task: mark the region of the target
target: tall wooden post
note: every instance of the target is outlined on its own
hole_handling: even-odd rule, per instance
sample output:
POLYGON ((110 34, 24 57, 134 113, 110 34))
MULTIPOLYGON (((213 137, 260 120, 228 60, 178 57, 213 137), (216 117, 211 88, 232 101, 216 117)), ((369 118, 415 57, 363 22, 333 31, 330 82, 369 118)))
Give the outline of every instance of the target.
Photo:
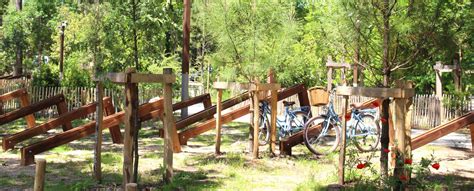
POLYGON ((59 75, 60 80, 63 80, 64 76, 64 70, 63 72, 64 62, 64 33, 66 25, 66 23, 64 20, 61 24, 60 29, 60 54, 59 63, 60 77, 59 75))
POLYGON ((127 78, 126 76, 125 92, 126 98, 125 121, 124 144, 123 153, 124 157, 123 168, 123 180, 124 180, 123 184, 124 188, 127 183, 132 183, 133 179, 133 142, 136 138, 134 132, 136 127, 135 126, 137 118, 138 100, 138 87, 136 83, 131 82, 131 75, 137 71, 133 68, 128 68, 126 72, 127 78))
POLYGON ((460 64, 460 59, 461 61, 460 55, 458 52, 453 60, 454 70, 453 69, 454 81, 455 89, 456 91, 460 91, 462 90, 461 81, 461 73, 462 75, 460 64))
POLYGON ((471 142, 471 150, 474 154, 474 124, 471 124, 470 127, 471 142))
POLYGON ((220 150, 221 138, 221 131, 222 123, 221 119, 222 119, 221 113, 222 109, 222 89, 218 89, 216 108, 216 136, 215 153, 216 155, 220 155, 221 154, 220 150))
POLYGON ((46 166, 46 160, 44 159, 36 159, 36 167, 34 185, 34 191, 43 191, 44 189, 45 172, 46 166))
MULTIPOLYGON (((189 53, 190 47, 190 32, 191 26, 190 28, 191 6, 191 0, 183 0, 184 7, 183 18, 183 39, 182 60, 182 82, 181 101, 184 101, 188 99, 189 95, 188 88, 189 90, 188 84, 189 86, 189 65, 190 57, 189 53)), ((187 107, 186 107, 181 110, 181 117, 183 118, 187 116, 187 107)))
POLYGON ((327 91, 330 91, 332 88, 332 80, 333 68, 331 67, 329 67, 327 73, 327 91))
POLYGON ((259 104, 259 100, 258 91, 253 91, 253 100, 252 98, 253 104, 253 132, 249 132, 252 133, 253 133, 253 143, 252 147, 253 147, 252 151, 253 155, 252 155, 254 159, 258 159, 259 145, 258 135, 259 129, 259 111, 260 113, 259 104))
MULTIPOLYGON (((164 81, 163 85, 164 91, 163 89, 164 95, 164 110, 163 114, 164 118, 163 119, 165 140, 164 141, 164 166, 165 170, 164 179, 167 182, 171 182, 173 175, 173 151, 180 152, 180 148, 179 141, 177 135, 173 113, 172 108, 172 83, 165 83, 164 81)), ((163 71, 164 74, 172 74, 173 72, 171 68, 164 68, 163 71)))
POLYGON ((342 136, 342 140, 340 144, 339 162, 338 169, 338 183, 342 186, 345 182, 344 178, 345 174, 345 167, 344 169, 345 164, 345 160, 346 142, 346 138, 347 121, 345 115, 345 111, 347 111, 348 106, 348 102, 349 96, 345 95, 344 96, 344 104, 342 118, 342 133, 341 131, 342 136))
MULTIPOLYGON (((276 130, 277 106, 278 99, 277 96, 277 90, 271 90, 270 93, 270 98, 271 115, 270 128, 272 129, 269 129, 270 133, 270 152, 274 155, 275 155, 276 147, 276 130)), ((275 74, 273 70, 269 70, 268 73, 268 77, 267 82, 270 83, 276 83, 276 78, 275 74)))
POLYGON ((101 167, 101 156, 102 136, 103 114, 104 109, 103 108, 103 86, 101 81, 98 81, 96 87, 96 97, 97 107, 95 116, 96 120, 95 133, 96 131, 95 137, 94 158, 94 176, 96 180, 96 181, 101 182, 102 178, 101 167))

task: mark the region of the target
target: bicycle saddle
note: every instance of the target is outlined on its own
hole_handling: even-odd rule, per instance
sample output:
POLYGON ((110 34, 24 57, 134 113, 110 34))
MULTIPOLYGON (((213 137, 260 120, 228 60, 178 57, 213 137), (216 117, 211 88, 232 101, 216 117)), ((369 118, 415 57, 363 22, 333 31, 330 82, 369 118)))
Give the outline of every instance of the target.
POLYGON ((283 102, 284 106, 291 106, 295 104, 295 102, 290 101, 292 102, 284 101, 283 102))

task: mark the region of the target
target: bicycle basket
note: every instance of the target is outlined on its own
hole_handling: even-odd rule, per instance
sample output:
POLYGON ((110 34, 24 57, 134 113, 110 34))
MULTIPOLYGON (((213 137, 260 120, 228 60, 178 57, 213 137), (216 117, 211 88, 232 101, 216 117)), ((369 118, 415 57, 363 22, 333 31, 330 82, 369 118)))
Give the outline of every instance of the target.
POLYGON ((329 100, 329 93, 322 87, 320 87, 316 86, 318 87, 313 87, 309 89, 308 89, 310 100, 311 105, 314 106, 319 106, 328 104, 329 100))

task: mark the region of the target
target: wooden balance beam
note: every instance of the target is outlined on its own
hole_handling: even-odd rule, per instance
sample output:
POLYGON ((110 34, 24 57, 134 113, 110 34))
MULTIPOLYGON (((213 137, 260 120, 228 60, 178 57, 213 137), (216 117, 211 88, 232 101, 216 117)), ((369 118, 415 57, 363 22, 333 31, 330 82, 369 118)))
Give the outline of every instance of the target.
MULTIPOLYGON (((58 110, 59 115, 61 115, 67 112, 67 107, 65 99, 63 94, 59 94, 54 96, 38 102, 16 110, 2 115, 0 117, 0 125, 2 125, 13 121, 26 116, 30 115, 47 108, 56 105, 58 110)), ((63 126, 63 130, 66 131, 73 128, 71 123, 65 123, 63 126)))
MULTIPOLYGON (((412 147, 413 150, 423 146, 444 136, 460 129, 469 125, 473 126, 472 125, 474 122, 474 111, 471 111, 471 112, 464 115, 460 117, 454 119, 446 123, 429 130, 426 132, 414 138, 411 143, 412 147)), ((473 133, 473 129, 471 126, 471 139, 473 139, 474 137, 472 137, 473 133)))
MULTIPOLYGON (((2 95, 0 95, 0 115, 2 115, 4 114, 3 107, 3 103, 13 99, 19 99, 21 107, 25 107, 31 104, 30 103, 30 102, 27 91, 25 88, 6 93, 2 95)), ((34 127, 36 125, 35 120, 35 118, 33 114, 30 114, 24 117, 27 123, 27 126, 30 128, 34 127)))
MULTIPOLYGON (((298 145, 304 141, 303 135, 304 131, 300 131, 280 141, 280 154, 285 155, 291 155, 292 153, 292 147, 298 145)), ((309 133, 312 135, 313 134, 317 135, 321 131, 321 127, 322 126, 318 125, 310 129, 309 133)), ((362 103, 362 107, 366 107, 370 106, 374 103, 380 101, 377 99, 372 99, 362 103)), ((351 113, 351 109, 346 110, 346 114, 350 114, 351 113)), ((340 114, 339 117, 341 118, 340 114)))
MULTIPOLYGON (((95 121, 91 121, 91 122, 64 132, 58 134, 41 141, 32 144, 21 149, 21 165, 28 165, 34 163, 34 155, 47 151, 61 145, 69 143, 78 139, 86 137, 95 133, 95 121)), ((139 121, 141 122, 161 117, 163 113, 163 99, 160 99, 144 104, 140 106, 138 111, 139 117, 139 121)), ((112 127, 117 126, 124 121, 126 112, 122 111, 117 113, 104 117, 103 122, 102 129, 107 129, 112 127)), ((208 97, 210 99, 209 94, 205 94, 197 97, 186 100, 186 101, 173 104, 173 111, 179 110, 185 107, 199 103, 197 100, 201 100, 202 102, 206 102, 208 97)))
MULTIPOLYGON (((97 103, 92 103, 68 112, 62 115, 55 119, 50 120, 43 124, 37 126, 3 138, 3 147, 4 151, 9 149, 13 149, 16 144, 33 137, 45 133, 49 130, 73 121, 74 120, 82 118, 96 111, 97 103)), ((116 126, 109 129, 112 136, 113 143, 122 143, 122 137, 119 126, 116 126)), ((111 98, 106 96, 103 100, 106 115, 110 115, 115 112, 113 107, 111 98)))
MULTIPOLYGON (((211 119, 202 123, 198 124, 194 127, 183 131, 178 134, 181 145, 186 145, 188 140, 210 130, 214 129, 216 124, 216 119, 212 117, 216 112, 215 106, 214 106, 207 110, 204 110, 205 114, 206 115, 202 114, 203 118, 211 116, 211 119)), ((300 98, 300 103, 305 103, 309 104, 308 96, 306 92, 306 88, 301 84, 279 91, 277 96, 279 101, 289 97, 293 95, 298 94, 299 100, 300 98)), ((250 107, 251 105, 247 104, 243 106, 222 116, 222 124, 228 123, 249 113, 250 107)), ((223 102, 223 110, 228 108, 241 102, 247 100, 239 98, 245 98, 249 99, 248 93, 244 93, 237 97, 223 102), (246 96, 242 96, 245 94, 246 96)), ((178 127, 178 124, 182 121, 176 123, 178 127)))

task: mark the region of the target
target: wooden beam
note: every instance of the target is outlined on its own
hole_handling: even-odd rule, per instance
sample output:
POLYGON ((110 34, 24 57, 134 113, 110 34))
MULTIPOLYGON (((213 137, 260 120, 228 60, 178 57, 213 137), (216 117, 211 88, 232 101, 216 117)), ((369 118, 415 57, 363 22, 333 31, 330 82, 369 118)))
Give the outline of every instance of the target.
MULTIPOLYGON (((25 88, 24 88, 14 91, 1 95, 0 94, 0 115, 1 115, 5 114, 1 111, 2 109, 2 105, 1 103, 4 103, 10 100, 17 98, 20 100, 21 107, 25 107, 29 105, 30 105, 30 103, 27 91, 25 88)), ((28 128, 31 128, 35 126, 36 125, 35 118, 33 114, 32 114, 25 116, 25 119, 27 123, 28 128)))
MULTIPOLYGON (((216 124, 216 120, 215 119, 211 119, 209 120, 204 122, 195 126, 195 127, 185 130, 179 133, 179 138, 181 143, 186 143, 189 139, 197 136, 203 133, 215 128, 216 124)), ((241 107, 222 116, 222 124, 228 123, 236 119, 248 114, 250 109, 250 105, 246 105, 241 107)))
POLYGON ((422 134, 412 139, 411 145, 413 150, 421 147, 442 137, 457 130, 472 124, 474 123, 474 111, 472 111, 460 117, 454 119, 446 123, 429 130, 422 134))
POLYGON ((253 159, 258 159, 259 157, 259 142, 258 138, 259 126, 260 114, 259 116, 260 111, 259 106, 259 100, 258 91, 253 91, 255 92, 252 92, 253 97, 252 98, 253 103, 252 101, 253 107, 252 105, 253 111, 253 132, 249 132, 252 133, 253 133, 253 140, 252 147, 253 145, 252 153, 253 159))
POLYGON ((24 95, 27 95, 27 90, 23 88, 21 89, 20 89, 10 92, 0 95, 0 102, 6 102, 10 100, 18 98, 24 95))
POLYGON ((131 74, 137 72, 132 68, 128 68, 126 73, 125 96, 126 96, 125 103, 125 121, 124 119, 125 127, 124 135, 123 158, 123 183, 124 189, 126 184, 133 183, 133 160, 134 162, 133 153, 133 144, 138 137, 135 136, 135 131, 137 130, 138 112, 138 84, 134 83, 131 83, 131 74))
MULTIPOLYGON (((52 129, 62 125, 67 122, 70 122, 76 119, 85 117, 89 114, 95 112, 97 103, 92 103, 87 105, 86 105, 71 111, 62 115, 55 119, 50 120, 47 122, 33 128, 27 129, 18 133, 4 137, 2 142, 3 146, 3 150, 5 151, 9 149, 13 149, 16 144, 31 138, 38 135, 43 134, 52 129)), ((107 96, 106 100, 111 100, 107 96)))
POLYGON ((101 81, 100 81, 96 83, 96 102, 95 123, 96 121, 95 128, 95 135, 94 156, 94 162, 93 166, 94 176, 95 180, 100 183, 102 180, 102 174, 101 159, 103 135, 102 133, 103 119, 103 115, 105 110, 104 107, 103 101, 104 91, 103 85, 101 81))
POLYGON ((221 114, 222 108, 222 89, 217 89, 217 100, 216 105, 217 109, 216 118, 216 128, 215 149, 215 153, 216 155, 220 155, 221 154, 220 150, 221 138, 222 118, 221 114))
MULTIPOLYGON (((65 100, 64 100, 60 102, 56 105, 57 107, 59 117, 60 116, 68 112, 68 110, 67 105, 65 100)), ((67 122, 62 125, 63 127, 62 126, 63 131, 66 131, 72 129, 73 127, 71 122, 67 122)))
POLYGON ((176 76, 173 74, 151 74, 133 73, 131 77, 131 83, 175 83, 176 79, 176 76))
MULTIPOLYGON (((341 186, 342 185, 345 183, 345 154, 346 150, 347 128, 347 121, 346 117, 343 116, 342 119, 342 133, 341 131, 342 138, 340 146, 339 158, 338 171, 338 182, 341 186)), ((349 97, 348 95, 344 95, 344 100, 343 111, 347 111, 348 109, 348 101, 349 97)))
POLYGON ((34 191, 43 191, 44 189, 45 174, 46 164, 46 160, 44 159, 37 159, 36 162, 36 166, 34 184, 34 191))
POLYGON ((250 86, 250 84, 246 83, 228 82, 214 82, 213 84, 213 88, 218 89, 241 89, 248 90, 250 86))
POLYGON ((382 98, 392 97, 395 98, 408 98, 413 97, 415 93, 413 89, 391 88, 376 88, 358 87, 338 86, 336 90, 336 94, 341 95, 346 95, 350 96, 353 95, 369 97, 382 98))
MULTIPOLYGON (((108 128, 112 139, 112 142, 115 144, 122 144, 123 142, 123 138, 122 134, 120 130, 120 126, 118 125, 113 126, 108 128)), ((102 100, 104 100, 103 103, 105 111, 106 116, 112 115, 115 114, 115 109, 111 98, 107 97, 102 100)))
MULTIPOLYGON (((21 107, 25 107, 30 105, 30 102, 28 94, 26 92, 19 97, 20 101, 21 107)), ((36 122, 35 118, 33 114, 32 114, 25 116, 25 119, 28 127, 31 128, 35 127, 36 126, 36 122)))
POLYGON ((26 116, 42 110, 65 101, 65 97, 61 94, 59 94, 54 96, 38 102, 30 105, 2 115, 0 117, 0 125, 2 125, 11 122, 15 120, 26 116))
MULTIPOLYGON (((163 117, 164 117, 163 121, 164 135, 164 152, 163 163, 165 171, 164 176, 164 180, 171 183, 173 175, 173 152, 180 152, 181 150, 177 132, 176 125, 172 111, 172 83, 163 83, 164 98, 163 100, 164 106, 163 117)), ((171 68, 165 68, 163 71, 164 74, 172 74, 173 72, 171 68)))

